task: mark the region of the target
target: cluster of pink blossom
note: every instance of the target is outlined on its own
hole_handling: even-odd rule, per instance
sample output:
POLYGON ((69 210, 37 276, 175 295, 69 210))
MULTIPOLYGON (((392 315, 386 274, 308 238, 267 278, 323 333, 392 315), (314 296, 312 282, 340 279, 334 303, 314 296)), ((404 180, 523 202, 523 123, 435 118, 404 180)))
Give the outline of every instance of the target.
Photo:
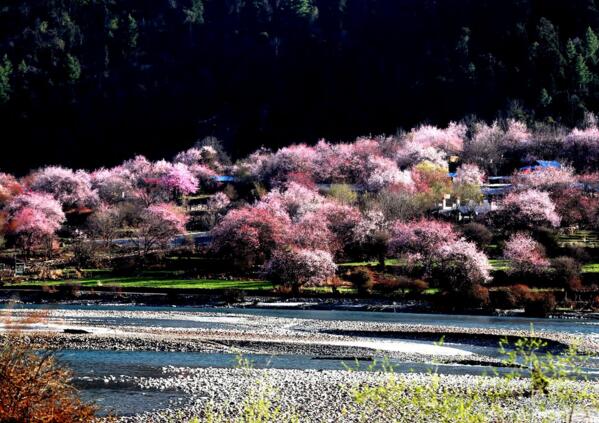
POLYGON ((242 265, 249 266, 264 263, 266 274, 275 281, 287 278, 290 272, 297 273, 296 265, 305 264, 302 275, 296 279, 290 279, 285 283, 296 284, 322 282, 327 278, 322 277, 324 270, 332 268, 327 264, 333 264, 333 255, 355 242, 359 226, 363 221, 359 210, 350 206, 340 204, 321 195, 315 190, 294 182, 290 182, 272 191, 254 205, 230 210, 212 231, 213 241, 212 249, 223 257, 227 257, 242 265), (283 264, 284 260, 290 260, 287 267, 283 264), (275 276, 274 272, 280 272, 280 276, 275 276), (307 259, 311 263, 303 263, 307 259))
POLYGON ((373 239, 380 233, 388 230, 390 223, 385 218, 383 213, 380 210, 372 209, 366 211, 362 217, 357 223, 353 229, 353 238, 359 243, 365 245, 372 243, 373 239))
POLYGON ((561 187, 572 187, 577 182, 577 178, 575 174, 574 169, 568 166, 563 166, 559 168, 551 167, 536 169, 529 172, 519 172, 514 175, 512 179, 513 185, 520 189, 552 190, 561 187))
POLYGON ((465 163, 458 167, 456 174, 454 178, 454 183, 461 185, 475 185, 477 186, 482 185, 485 179, 485 175, 477 165, 473 164, 465 163))
POLYGON ((173 238, 186 232, 185 226, 188 219, 186 214, 180 209, 172 204, 164 203, 159 204, 153 204, 148 207, 141 213, 136 235, 133 239, 137 246, 137 250, 141 257, 145 257, 149 252, 158 248, 163 249, 168 247, 168 244, 173 238))
POLYGON ((283 247, 289 243, 291 222, 290 218, 284 214, 276 214, 267 209, 254 206, 246 206, 241 208, 230 210, 212 231, 213 240, 212 249, 221 256, 231 259, 241 265, 249 266, 262 263, 269 258, 274 251, 283 247))
POLYGON ((85 207, 94 209, 102 201, 112 204, 126 200, 143 199, 148 204, 166 201, 173 201, 176 197, 193 193, 198 190, 198 182, 187 166, 181 163, 171 163, 164 160, 156 162, 151 162, 142 156, 138 156, 133 159, 127 161, 120 166, 110 169, 103 168, 95 171, 90 174, 81 170, 74 171, 70 169, 54 166, 47 167, 34 172, 25 179, 27 188, 32 191, 49 193, 62 204, 65 210, 78 209, 85 207))
POLYGON ((224 165, 219 160, 219 155, 216 149, 211 146, 202 146, 200 147, 195 147, 179 153, 175 156, 174 161, 176 163, 182 163, 190 167, 190 168, 198 165, 207 167, 215 171, 220 171, 224 170, 224 165))
POLYGON ((66 210, 85 207, 90 208, 94 207, 98 204, 99 200, 97 192, 92 187, 90 175, 86 172, 81 170, 75 171, 61 167, 55 166, 50 166, 33 172, 28 179, 28 188, 33 191, 49 193, 57 200, 59 201, 66 210))
POLYGON ((542 246, 527 234, 522 233, 518 233, 511 236, 506 243, 504 249, 504 257, 510 261, 510 272, 515 273, 537 273, 546 270, 549 266, 550 262, 546 257, 542 246))
POLYGON ((551 194, 551 196, 556 208, 557 212, 561 218, 561 224, 564 226, 577 227, 595 227, 599 221, 599 197, 593 196, 578 188, 567 188, 555 190, 551 194))
POLYGON ((529 190, 512 192, 507 195, 500 204, 500 208, 493 217, 500 220, 507 226, 518 228, 529 228, 537 226, 544 226, 548 225, 556 227, 560 226, 560 218, 556 211, 555 205, 547 192, 530 189, 529 190))
MULTIPOLYGON (((140 203, 144 206, 138 216, 129 219, 128 223, 139 225, 139 222, 162 221, 162 227, 172 232, 168 237, 165 230, 162 234, 163 240, 171 238, 182 231, 181 221, 181 213, 163 203, 173 203, 183 196, 194 193, 199 189, 197 179, 184 163, 172 163, 164 160, 152 162, 140 155, 118 166, 110 169, 102 168, 90 173, 82 170, 73 170, 57 166, 50 166, 34 171, 19 182, 12 175, 0 174, 0 206, 4 204, 8 218, 7 232, 23 237, 27 234, 28 244, 52 236, 60 227, 65 218, 63 211, 69 215, 88 215, 96 210, 119 206, 128 203, 135 204, 140 203), (30 202, 41 198, 47 202, 49 209, 24 203, 26 198, 30 202), (61 210, 60 214, 46 212, 54 209, 57 203, 61 210)), ((144 228, 138 227, 139 232, 144 228)), ((113 224, 117 224, 115 217, 113 224)))
POLYGON ((257 206, 257 207, 270 210, 276 214, 284 213, 289 216, 292 220, 296 220, 307 213, 315 211, 325 203, 325 198, 319 194, 316 190, 307 187, 294 182, 291 182, 284 187, 276 188, 267 194, 257 206))
POLYGON ((110 204, 114 204, 124 200, 136 198, 137 194, 133 182, 133 178, 129 170, 122 166, 111 169, 99 169, 91 173, 91 186, 98 194, 102 201, 110 204))
MULTIPOLYGON (((536 140, 537 132, 532 132, 521 122, 510 120, 491 124, 480 123, 470 127, 452 123, 446 129, 425 125, 397 137, 362 137, 351 143, 332 144, 322 140, 315 145, 298 144, 271 151, 261 149, 234 165, 229 165, 222 151, 209 145, 195 147, 177 154, 173 161, 152 161, 143 156, 137 156, 113 168, 101 168, 91 173, 54 166, 42 168, 19 180, 10 175, 0 174, 0 207, 7 218, 9 232, 32 240, 51 237, 61 226, 67 213, 70 226, 76 211, 81 216, 101 210, 128 229, 135 229, 144 240, 143 249, 153 248, 184 232, 187 217, 173 205, 200 190, 215 192, 221 176, 235 176, 241 183, 225 192, 218 192, 208 200, 205 208, 212 217, 213 250, 222 256, 243 261, 246 265, 263 264, 276 256, 300 261, 310 252, 322 252, 338 259, 348 252, 360 251, 363 257, 377 249, 383 257, 388 246, 393 253, 409 256, 412 262, 424 263, 428 270, 451 265, 472 280, 483 281, 489 278, 486 257, 475 245, 461 239, 451 224, 425 218, 448 195, 480 202, 482 184, 493 171, 509 169, 509 175, 519 166, 521 157, 539 157, 544 153, 536 140), (461 162, 452 181, 448 175, 457 159, 453 155, 459 155, 461 162), (38 203, 41 197, 50 204, 46 210, 38 203)), ((562 134, 563 157, 571 161, 574 167, 548 168, 513 175, 513 189, 500 201, 499 209, 488 215, 490 224, 510 231, 560 225, 560 213, 570 224, 584 220, 591 226, 598 213, 575 214, 568 211, 573 204, 596 209, 596 202, 580 188, 599 183, 599 178, 591 174, 579 178, 574 171, 595 166, 599 157, 599 128, 591 127, 562 134)))
POLYGON ((363 220, 361 212, 355 207, 347 205, 343 205, 333 201, 330 201, 325 203, 312 214, 322 222, 325 222, 329 231, 333 236, 334 241, 329 243, 333 252, 339 251, 355 242, 359 242, 361 229, 357 229, 363 220))
POLYGON ((423 148, 432 147, 456 154, 462 151, 464 146, 464 141, 466 137, 467 127, 462 124, 457 124, 452 122, 447 128, 443 129, 428 125, 424 125, 412 130, 408 135, 408 140, 423 148))
POLYGON ((537 156, 532 142, 533 136, 524 123, 513 120, 509 120, 503 125, 496 121, 491 126, 484 122, 475 123, 472 129, 472 135, 465 144, 462 157, 469 162, 475 163, 480 167, 493 173, 502 171, 509 157, 516 156, 522 157, 526 156, 527 150, 530 150, 530 156, 537 156))
POLYGON ((492 146, 504 152, 521 149, 527 145, 532 140, 532 135, 525 123, 511 119, 506 122, 505 128, 496 121, 489 125, 483 122, 475 125, 474 134, 469 140, 469 144, 473 147, 482 146, 492 146))
POLYGON ((586 129, 575 129, 569 134, 565 138, 563 147, 564 153, 570 160, 578 164, 579 168, 591 169, 596 165, 599 158, 599 128, 596 126, 592 126, 586 129))
POLYGON ((226 168, 219 160, 219 155, 215 148, 208 146, 203 146, 198 148, 194 147, 176 155, 174 159, 174 163, 186 166, 199 182, 202 186, 215 187, 215 177, 224 172, 226 168))
MULTIPOLYGON (((146 204, 168 201, 172 201, 179 196, 193 193, 197 191, 199 187, 197 179, 185 164, 181 163, 173 163, 163 160, 156 162, 151 162, 142 156, 138 156, 133 159, 125 162, 122 166, 129 174, 132 180, 132 184, 136 189, 137 196, 143 199, 146 204)), ((116 171, 121 174, 122 170, 117 168, 116 171)))
POLYGON ((271 184, 276 185, 287 181, 287 175, 294 173, 303 173, 311 175, 315 174, 315 167, 317 163, 317 157, 316 152, 313 148, 304 144, 300 144, 282 148, 272 154, 269 160, 265 161, 260 172, 263 179, 269 181, 271 184))
POLYGON ((437 252, 440 269, 441 272, 447 274, 451 272, 458 273, 464 284, 480 284, 491 280, 490 273, 492 268, 486 254, 478 249, 474 243, 460 239, 452 242, 447 242, 440 246, 437 252))
POLYGON ((426 255, 430 255, 439 249, 442 245, 456 241, 458 237, 450 223, 434 220, 422 220, 407 222, 397 221, 392 228, 392 236, 390 244, 391 250, 401 253, 413 253, 426 255))
POLYGON ((187 216, 180 208, 168 203, 164 203, 160 204, 155 204, 151 205, 144 211, 150 218, 155 219, 161 223, 166 231, 178 234, 185 232, 185 226, 188 220, 187 216))
POLYGON ((218 192, 211 197, 210 198, 207 203, 208 210, 212 212, 218 213, 223 211, 230 205, 231 201, 226 194, 222 192, 218 192))
POLYGON ((410 188, 413 184, 410 172, 400 170, 395 162, 387 158, 374 156, 368 159, 366 169, 368 176, 364 182, 366 189, 370 191, 378 191, 390 185, 402 185, 410 188))
POLYGON ((23 192, 23 188, 21 184, 17 180, 14 176, 9 174, 0 172, 0 205, 6 203, 15 196, 23 192))
POLYGON ((402 168, 407 168, 422 162, 429 162, 441 167, 446 168, 448 167, 446 152, 437 148, 432 146, 426 147, 422 147, 414 141, 406 141, 401 148, 397 149, 395 155, 395 159, 398 165, 402 168))
POLYGON ((527 144, 531 142, 532 138, 532 134, 528 128, 526 123, 512 119, 507 120, 507 128, 505 132, 506 136, 506 139, 514 145, 518 146, 522 146, 527 144))
POLYGON ((235 166, 240 176, 248 176, 266 183, 271 186, 281 186, 290 181, 293 175, 302 174, 308 180, 318 183, 345 183, 359 185, 369 191, 377 191, 397 184, 412 187, 411 168, 419 163, 427 161, 447 169, 446 155, 457 153, 462 149, 466 130, 464 125, 451 124, 447 129, 441 129, 430 126, 423 126, 409 133, 402 138, 359 138, 353 143, 330 144, 322 140, 312 147, 302 144, 285 147, 275 152, 259 150, 235 166))
POLYGON ((265 275, 276 284, 291 286, 296 292, 300 286, 313 285, 318 285, 334 276, 337 268, 330 253, 321 250, 305 249, 294 247, 277 250, 265 265, 264 270, 265 275))
POLYGON ((324 197, 314 190, 291 181, 284 187, 276 188, 252 206, 231 210, 212 231, 217 250, 230 252, 237 251, 245 251, 247 244, 261 252, 257 258, 264 258, 268 256, 268 248, 280 248, 286 245, 294 245, 304 248, 321 249, 334 253, 355 240, 358 225, 362 222, 360 211, 350 206, 344 206, 324 197), (267 235, 263 237, 267 242, 260 241, 260 231, 277 235, 275 236, 267 235))
POLYGON ((490 267, 487 256, 477 248, 475 244, 460 238, 450 223, 432 220, 420 220, 411 222, 396 222, 393 226, 391 233, 390 250, 401 256, 407 256, 410 263, 423 265, 427 274, 436 270, 444 273, 451 272, 458 272, 463 283, 474 284, 480 284, 490 279, 490 267))
POLYGON ((8 232, 16 235, 26 250, 31 250, 35 245, 39 245, 45 241, 51 240, 56 231, 60 228, 65 219, 61 204, 51 195, 46 193, 32 192, 27 192, 14 197, 7 206, 8 220, 8 232))

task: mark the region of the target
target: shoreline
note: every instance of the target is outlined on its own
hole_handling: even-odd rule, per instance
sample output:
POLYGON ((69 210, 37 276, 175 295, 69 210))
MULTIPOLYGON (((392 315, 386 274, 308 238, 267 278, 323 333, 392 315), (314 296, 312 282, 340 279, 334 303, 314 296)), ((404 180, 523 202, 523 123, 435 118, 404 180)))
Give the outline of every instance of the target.
MULTIPOLYGON (((23 299, 7 295, 7 291, 12 292, 16 290, 4 290, 0 288, 0 305, 46 306, 51 307, 55 305, 82 306, 116 306, 169 307, 175 309, 196 308, 225 308, 233 310, 238 309, 337 311, 349 311, 395 313, 410 313, 432 315, 455 315, 501 317, 511 317, 544 318, 537 316, 527 316, 522 309, 489 311, 479 310, 442 311, 433 309, 429 303, 418 301, 391 301, 374 298, 331 298, 260 296, 245 296, 245 301, 233 302, 222 301, 222 293, 201 293, 201 301, 184 301, 186 298, 179 298, 174 302, 164 294, 156 298, 154 293, 119 293, 93 292, 89 295, 84 295, 68 299, 57 299, 47 298, 32 300, 27 298, 23 299), (103 298, 97 298, 100 293, 103 298)), ((580 320, 599 320, 599 312, 574 312, 554 312, 545 317, 551 319, 580 320)))

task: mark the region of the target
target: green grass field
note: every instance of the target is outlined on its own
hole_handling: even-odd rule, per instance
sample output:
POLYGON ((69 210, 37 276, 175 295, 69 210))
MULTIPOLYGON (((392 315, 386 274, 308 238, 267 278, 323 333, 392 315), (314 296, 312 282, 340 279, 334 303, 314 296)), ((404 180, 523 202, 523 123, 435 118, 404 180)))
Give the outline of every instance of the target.
POLYGON ((599 273, 599 263, 588 263, 582 266, 582 272, 585 273, 599 273))
POLYGON ((18 287, 39 286, 57 286, 69 284, 74 284, 84 287, 92 288, 97 287, 145 288, 166 288, 189 289, 228 289, 251 290, 270 290, 274 288, 271 282, 260 280, 228 280, 206 279, 153 279, 146 276, 142 277, 109 277, 86 279, 74 281, 36 281, 20 283, 18 287))
POLYGON ((489 262, 493 269, 494 270, 508 270, 509 268, 509 260, 501 259, 489 259, 489 262))
POLYGON ((579 230, 571 234, 564 234, 559 236, 558 241, 561 247, 567 246, 580 247, 595 248, 599 248, 599 234, 597 231, 585 230, 579 230))
MULTIPOLYGON (((181 289, 198 289, 213 290, 217 289, 258 290, 270 291, 274 289, 273 283, 263 280, 238 280, 200 279, 183 279, 183 271, 171 271, 167 270, 149 271, 140 276, 128 276, 120 277, 112 276, 103 271, 95 269, 89 269, 85 271, 89 277, 79 280, 37 281, 24 282, 12 286, 25 287, 56 286, 72 284, 87 288, 112 287, 135 289, 153 288, 162 289, 166 288, 181 289)), ((489 259, 490 263, 495 270, 509 270, 509 261, 502 259, 489 259)), ((371 265, 377 265, 377 261, 362 261, 360 262, 347 262, 338 264, 340 268, 371 265)), ((582 266, 583 273, 599 273, 599 263, 589 263, 582 266)), ((331 287, 305 287, 306 291, 322 293, 332 292, 331 287)), ((397 259, 386 259, 386 265, 391 267, 405 265, 405 260, 397 259)), ((339 288, 340 292, 349 294, 356 291, 348 286, 339 288)), ((431 290, 426 294, 434 294, 436 290, 431 290)))
MULTIPOLYGON (((336 264, 340 267, 345 267, 368 266, 374 266, 378 265, 378 261, 374 260, 375 261, 366 261, 346 262, 336 264)), ((394 258, 390 259, 385 259, 385 266, 401 266, 406 264, 406 261, 403 259, 397 259, 394 258)))
MULTIPOLYGON (((504 271, 509 269, 510 265, 509 261, 504 259, 490 259, 489 261, 494 270, 504 270, 504 271)), ((588 263, 581 266, 582 273, 599 273, 599 263, 588 263)))

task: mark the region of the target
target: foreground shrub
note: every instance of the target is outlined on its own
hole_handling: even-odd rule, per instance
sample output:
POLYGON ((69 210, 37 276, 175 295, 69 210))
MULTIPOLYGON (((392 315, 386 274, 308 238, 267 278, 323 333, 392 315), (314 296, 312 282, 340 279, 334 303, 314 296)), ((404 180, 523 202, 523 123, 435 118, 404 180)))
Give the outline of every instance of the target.
POLYGON ((542 245, 546 253, 550 257, 555 257, 559 253, 560 247, 558 234, 556 230, 552 228, 540 227, 534 229, 531 234, 534 239, 542 245))
POLYGON ((141 213, 137 236, 134 240, 138 254, 145 259, 153 249, 167 249, 170 241, 177 236, 186 233, 185 225, 188 219, 183 210, 168 203, 152 204, 141 213))
POLYGON ((0 353, 0 421, 14 423, 20 422, 37 423, 89 422, 94 420, 95 407, 84 403, 79 399, 77 390, 70 383, 71 373, 59 365, 50 353, 41 353, 33 352, 30 347, 23 339, 16 335, 8 335, 4 339, 0 353))
POLYGON ((339 294, 339 288, 343 288, 346 284, 347 283, 337 276, 331 278, 324 284, 328 287, 330 287, 333 294, 339 294))

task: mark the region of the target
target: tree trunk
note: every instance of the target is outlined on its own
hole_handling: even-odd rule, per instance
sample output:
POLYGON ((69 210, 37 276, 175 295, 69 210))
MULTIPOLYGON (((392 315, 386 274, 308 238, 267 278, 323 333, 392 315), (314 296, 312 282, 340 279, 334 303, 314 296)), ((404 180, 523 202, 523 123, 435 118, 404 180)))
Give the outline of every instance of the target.
POLYGON ((379 266, 381 270, 384 270, 386 265, 385 262, 386 256, 384 252, 380 252, 378 256, 379 266))

